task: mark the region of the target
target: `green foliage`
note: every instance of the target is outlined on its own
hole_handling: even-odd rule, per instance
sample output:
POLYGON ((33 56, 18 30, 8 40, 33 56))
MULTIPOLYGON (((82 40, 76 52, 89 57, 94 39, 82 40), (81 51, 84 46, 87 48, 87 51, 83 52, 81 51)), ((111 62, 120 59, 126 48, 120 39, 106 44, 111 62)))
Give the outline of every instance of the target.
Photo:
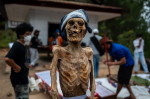
POLYGON ((150 58, 150 50, 149 52, 150 46, 149 47, 150 43, 150 33, 144 33, 143 36, 144 41, 145 39, 144 45, 145 43, 144 50, 144 54, 146 58, 150 58))
POLYGON ((143 36, 144 41, 145 39, 145 56, 148 58, 150 58, 150 51, 149 53, 150 45, 150 34, 148 32, 149 25, 146 21, 142 16, 143 13, 149 14, 150 12, 150 11, 145 10, 144 7, 145 4, 149 5, 150 3, 150 1, 148 0, 110 0, 106 0, 104 1, 104 5, 106 5, 115 6, 123 8, 123 12, 124 11, 122 16, 114 19, 109 20, 102 22, 99 23, 99 27, 100 33, 103 30, 105 30, 106 36, 111 38, 113 41, 121 44, 124 45, 129 48, 133 55, 134 48, 133 45, 133 41, 135 38, 135 34, 137 33, 141 33, 143 36))
POLYGON ((3 29, 5 29, 5 21, 1 21, 0 24, 0 30, 3 29))
POLYGON ((137 84, 146 86, 147 88, 150 84, 150 81, 147 80, 139 77, 137 76, 132 76, 131 79, 132 81, 137 83, 137 84))
POLYGON ((8 43, 13 42, 17 39, 16 37, 16 33, 10 29, 6 29, 8 30, 0 30, 0 47, 8 47, 8 43))
POLYGON ((105 23, 101 23, 103 24, 99 23, 100 24, 102 25, 99 25, 99 31, 100 29, 99 33, 100 31, 100 36, 103 36, 103 32, 105 32, 105 36, 106 35, 111 38, 111 36, 106 34, 108 33, 112 30, 107 29, 106 24, 105 23))
POLYGON ((133 55, 134 48, 133 44, 133 40, 136 38, 135 34, 133 30, 129 30, 129 31, 123 33, 118 36, 118 43, 119 43, 125 46, 130 49, 130 51, 133 55))

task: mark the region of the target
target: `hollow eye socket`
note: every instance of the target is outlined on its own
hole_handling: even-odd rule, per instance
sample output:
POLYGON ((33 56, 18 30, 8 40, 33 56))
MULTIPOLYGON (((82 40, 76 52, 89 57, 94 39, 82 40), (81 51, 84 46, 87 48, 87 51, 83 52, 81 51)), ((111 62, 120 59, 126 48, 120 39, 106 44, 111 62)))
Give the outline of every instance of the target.
POLYGON ((74 25, 74 21, 72 20, 71 19, 68 23, 70 24, 68 25, 72 25, 70 26, 74 25))
POLYGON ((78 21, 78 25, 81 26, 83 26, 84 22, 80 21, 78 21))

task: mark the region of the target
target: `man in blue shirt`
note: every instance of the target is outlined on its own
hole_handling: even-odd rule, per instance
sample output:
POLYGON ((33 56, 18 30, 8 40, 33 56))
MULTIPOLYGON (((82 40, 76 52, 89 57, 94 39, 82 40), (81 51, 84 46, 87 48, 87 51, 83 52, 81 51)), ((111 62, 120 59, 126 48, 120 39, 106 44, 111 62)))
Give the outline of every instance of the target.
MULTIPOLYGON (((107 37, 105 41, 106 42, 106 46, 110 55, 110 60, 106 61, 103 62, 105 63, 109 66, 116 65, 120 65, 120 67, 118 73, 118 85, 116 93, 116 98, 118 94, 121 90, 123 86, 124 84, 125 86, 128 90, 130 94, 129 99, 135 99, 135 97, 131 89, 129 82, 131 77, 134 64, 134 61, 132 55, 129 50, 129 49, 122 45, 115 43, 112 42, 112 40, 109 40, 107 37), (113 61, 116 60, 118 61, 113 61)), ((103 49, 104 47, 104 40, 103 38, 100 42, 100 43, 103 49)))

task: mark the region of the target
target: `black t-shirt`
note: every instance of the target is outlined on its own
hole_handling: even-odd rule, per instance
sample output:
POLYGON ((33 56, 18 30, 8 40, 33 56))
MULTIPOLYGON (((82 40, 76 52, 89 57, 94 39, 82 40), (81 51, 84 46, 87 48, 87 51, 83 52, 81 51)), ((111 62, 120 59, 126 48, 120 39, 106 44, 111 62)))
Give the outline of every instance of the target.
POLYGON ((37 47, 39 44, 39 39, 36 37, 32 37, 31 42, 32 43, 31 48, 37 48, 37 47))
POLYGON ((14 60, 15 63, 21 67, 21 71, 18 73, 14 72, 13 68, 11 68, 11 73, 10 77, 12 85, 15 86, 17 84, 28 84, 28 75, 29 69, 25 66, 26 58, 26 47, 19 42, 17 40, 13 45, 9 52, 7 53, 6 57, 7 57, 14 60))

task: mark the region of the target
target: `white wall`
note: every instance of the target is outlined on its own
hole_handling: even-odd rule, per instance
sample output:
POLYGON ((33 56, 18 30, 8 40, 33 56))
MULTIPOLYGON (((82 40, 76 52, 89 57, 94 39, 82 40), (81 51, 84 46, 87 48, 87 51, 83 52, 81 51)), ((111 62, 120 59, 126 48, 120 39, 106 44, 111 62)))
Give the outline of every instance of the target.
MULTIPOLYGON (((97 28, 98 28, 98 16, 94 16, 90 14, 87 13, 89 18, 89 25, 92 29, 97 28)), ((94 34, 90 33, 87 32, 87 33, 83 39, 82 41, 87 44, 87 43, 90 39, 90 37, 94 34)))
MULTIPOLYGON (((36 29, 40 30, 39 40, 40 39, 41 39, 43 44, 43 45, 47 45, 48 39, 48 23, 51 22, 49 23, 54 23, 59 24, 62 17, 68 13, 69 12, 65 12, 57 10, 58 11, 54 10, 53 11, 49 10, 39 10, 33 9, 29 11, 29 21, 34 28, 34 30, 36 29)), ((89 19, 90 23, 89 21, 89 26, 92 28, 97 28, 98 17, 96 16, 94 16, 90 14, 88 14, 89 19)), ((87 33, 84 39, 83 38, 83 42, 86 42, 84 43, 88 42, 90 36, 92 36, 92 34, 87 33)))
POLYGON ((29 17, 29 21, 32 25, 34 28, 35 29, 41 30, 40 31, 39 39, 41 39, 43 44, 43 45, 47 45, 48 39, 48 24, 49 22, 54 23, 55 23, 59 24, 61 17, 63 14, 59 12, 51 11, 37 10, 30 10, 29 17))

